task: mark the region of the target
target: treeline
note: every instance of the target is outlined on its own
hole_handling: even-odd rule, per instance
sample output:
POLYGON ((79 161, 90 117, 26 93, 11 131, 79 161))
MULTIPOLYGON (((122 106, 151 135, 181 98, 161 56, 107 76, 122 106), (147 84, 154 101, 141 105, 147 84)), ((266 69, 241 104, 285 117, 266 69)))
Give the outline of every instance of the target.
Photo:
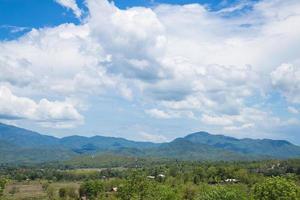
POLYGON ((2 167, 0 171, 0 195, 3 191, 7 180, 16 181, 30 181, 37 180, 41 182, 45 191, 48 195, 48 199, 86 199, 90 200, 107 199, 134 200, 179 200, 183 199, 188 200, 242 200, 246 199, 259 200, 279 200, 283 199, 292 200, 300 199, 299 187, 300 179, 300 160, 288 160, 284 161, 272 160, 271 161, 241 162, 223 162, 207 163, 170 161, 163 163, 152 165, 137 166, 130 168, 122 168, 86 169, 56 168, 52 166, 34 167, 2 167), (52 188, 52 183, 67 181, 79 183, 80 187, 65 186, 58 189, 52 188))
MULTIPOLYGON (((199 182, 216 183, 222 182, 224 179, 237 178, 242 182, 247 184, 251 184, 258 181, 261 177, 280 176, 292 176, 296 177, 300 175, 300 159, 295 159, 293 160, 274 160, 264 161, 242 162, 191 162, 169 161, 157 163, 151 163, 147 162, 143 163, 137 160, 138 165, 129 167, 107 168, 94 168, 100 170, 86 170, 86 172, 80 173, 76 173, 82 169, 81 166, 75 168, 68 165, 47 165, 25 166, 0 166, 0 177, 6 177, 6 178, 20 181, 25 180, 32 180, 43 179, 55 181, 80 181, 88 179, 97 179, 105 177, 112 178, 116 177, 120 178, 124 178, 131 169, 140 169, 149 175, 156 175, 160 173, 163 173, 169 177, 175 177, 187 180, 191 180, 195 183, 199 182)), ((85 169, 90 169, 89 163, 85 163, 85 169)))
POLYGON ((155 178, 153 179, 145 176, 144 172, 135 170, 129 175, 123 179, 97 180, 88 180, 83 182, 78 189, 68 186, 60 188, 56 194, 49 186, 45 188, 47 192, 49 199, 78 199, 99 200, 103 199, 114 200, 178 200, 247 200, 255 200, 297 200, 300 198, 299 193, 299 187, 294 180, 278 176, 265 178, 251 186, 242 183, 226 184, 214 184, 200 183, 196 185, 191 182, 184 183, 171 178, 159 179, 155 178))

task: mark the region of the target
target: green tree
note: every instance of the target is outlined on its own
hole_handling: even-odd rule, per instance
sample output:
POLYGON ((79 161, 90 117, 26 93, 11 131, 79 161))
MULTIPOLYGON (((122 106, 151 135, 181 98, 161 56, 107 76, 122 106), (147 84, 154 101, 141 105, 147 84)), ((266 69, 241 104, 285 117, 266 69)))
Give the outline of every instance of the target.
POLYGON ((214 186, 210 188, 206 188, 205 191, 196 199, 203 200, 247 200, 245 192, 238 189, 239 188, 234 188, 227 186, 222 186, 218 185, 220 186, 214 186))
POLYGON ((295 183, 282 177, 271 177, 273 178, 268 178, 264 181, 260 183, 255 184, 253 188, 253 198, 256 200, 297 200, 299 196, 299 189, 295 183))
POLYGON ((67 187, 66 189, 66 193, 69 198, 72 199, 78 199, 78 195, 77 191, 75 187, 67 187))
POLYGON ((150 180, 140 174, 136 172, 135 172, 129 176, 126 181, 122 184, 118 190, 118 198, 122 200, 172 200, 176 200, 176 195, 173 190, 169 187, 158 182, 154 180, 150 180))
POLYGON ((194 200, 196 196, 196 188, 192 186, 194 185, 187 184, 184 189, 183 191, 183 195, 182 199, 187 200, 194 200))
POLYGON ((195 169, 194 170, 194 176, 193 180, 194 184, 198 184, 197 185, 205 179, 205 170, 200 166, 195 169))
POLYGON ((67 197, 67 192, 66 188, 60 188, 58 194, 59 192, 59 197, 63 199, 67 197))
POLYGON ((146 199, 150 196, 152 196, 151 193, 150 186, 151 188, 151 182, 146 177, 142 176, 136 172, 134 172, 128 177, 124 184, 121 185, 118 191, 118 196, 121 200, 146 199))
POLYGON ((84 182, 80 187, 80 195, 81 197, 85 196, 89 199, 93 200, 94 199, 101 198, 102 195, 103 197, 104 191, 104 186, 102 182, 103 181, 97 180, 91 180, 84 182))
POLYGON ((156 191, 156 200, 175 200, 179 198, 177 197, 175 192, 170 188, 167 186, 158 186, 156 189, 157 193, 156 191))
POLYGON ((4 191, 5 186, 7 182, 7 180, 5 179, 0 179, 0 196, 2 196, 4 191))

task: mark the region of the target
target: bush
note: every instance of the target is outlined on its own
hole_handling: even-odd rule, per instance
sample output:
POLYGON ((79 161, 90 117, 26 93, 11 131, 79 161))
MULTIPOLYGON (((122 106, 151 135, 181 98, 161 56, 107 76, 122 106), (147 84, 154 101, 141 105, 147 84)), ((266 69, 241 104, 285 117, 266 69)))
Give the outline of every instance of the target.
POLYGON ((196 191, 197 192, 195 187, 193 185, 189 184, 188 184, 183 188, 183 192, 182 199, 187 200, 191 200, 195 199, 196 195, 196 191))
POLYGON ((0 179, 0 196, 4 195, 3 194, 4 189, 7 182, 8 181, 4 179, 0 179))
POLYGON ((104 195, 104 186, 102 182, 103 181, 97 180, 91 180, 83 183, 80 187, 80 192, 79 192, 81 197, 85 196, 89 199, 91 200, 99 198, 104 195))
POLYGON ((254 200, 298 200, 297 196, 299 195, 299 189, 295 183, 291 181, 281 177, 271 177, 273 178, 268 178, 264 181, 262 183, 258 183, 254 185, 253 190, 253 196, 254 200))
POLYGON ((118 198, 122 200, 141 200, 139 199, 146 200, 177 200, 176 195, 173 190, 169 187, 158 182, 154 180, 150 180, 145 177, 140 175, 136 173, 134 173, 124 182, 126 183, 122 184, 118 190, 118 198))
POLYGON ((49 199, 50 200, 54 200, 55 198, 55 189, 50 185, 51 186, 47 186, 46 192, 49 199))
POLYGON ((68 187, 66 188, 67 196, 71 199, 78 199, 78 193, 76 189, 77 188, 72 187, 68 187))
POLYGON ((205 189, 203 192, 197 199, 202 200, 247 200, 245 192, 240 189, 240 188, 228 186, 224 186, 218 185, 219 186, 214 186, 206 188, 205 189))
POLYGON ((67 192, 66 188, 60 188, 58 194, 59 192, 59 197, 62 198, 66 198, 67 194, 66 196, 67 192))

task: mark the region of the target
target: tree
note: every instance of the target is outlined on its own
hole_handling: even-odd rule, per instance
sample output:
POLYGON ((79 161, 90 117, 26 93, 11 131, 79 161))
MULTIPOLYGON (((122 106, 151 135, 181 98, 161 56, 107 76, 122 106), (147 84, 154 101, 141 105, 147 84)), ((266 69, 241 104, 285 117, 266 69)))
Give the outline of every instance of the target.
POLYGON ((207 171, 208 182, 211 183, 217 183, 219 180, 220 179, 218 175, 218 171, 216 167, 212 166, 208 168, 207 171))
POLYGON ((153 180, 150 180, 140 174, 136 172, 135 172, 129 176, 126 181, 122 184, 118 190, 118 194, 117 195, 119 199, 124 200, 176 200, 176 195, 173 190, 169 187, 153 180))
POLYGON ((195 173, 193 180, 194 184, 198 184, 197 185, 205 179, 205 170, 200 166, 195 169, 194 170, 194 175, 195 173))
POLYGON ((84 182, 80 187, 80 195, 81 197, 85 196, 89 199, 93 200, 94 199, 100 198, 104 193, 104 186, 102 182, 103 181, 97 180, 91 180, 84 182))
POLYGON ((0 196, 4 195, 3 194, 4 189, 7 182, 8 181, 4 179, 0 179, 0 196))
POLYGON ((193 188, 193 185, 187 184, 185 188, 184 187, 183 195, 182 199, 187 200, 191 200, 195 199, 196 194, 196 190, 194 186, 193 188))
POLYGON ((67 194, 66 196, 67 192, 66 188, 60 188, 58 194, 59 192, 59 197, 62 198, 66 198, 67 194))
POLYGON ((178 199, 174 191, 167 186, 157 186, 156 191, 156 198, 154 199, 159 200, 174 200, 178 199))
POLYGON ((198 199, 201 200, 247 200, 245 192, 240 190, 240 189, 227 186, 222 186, 218 185, 220 186, 214 186, 210 188, 205 188, 205 190, 202 195, 200 195, 198 199))
POLYGON ((76 188, 74 187, 68 187, 66 188, 67 196, 71 199, 78 199, 78 193, 76 192, 76 188))
POLYGON ((146 177, 142 176, 136 172, 134 172, 129 176, 123 185, 121 185, 118 191, 118 197, 122 200, 142 199, 145 199, 149 197, 147 196, 151 196, 149 187, 151 187, 151 183, 150 182, 146 177))
POLYGON ((271 177, 273 178, 268 178, 264 181, 260 183, 255 184, 253 188, 253 198, 256 200, 294 200, 298 199, 297 195, 299 195, 299 188, 297 188, 296 184, 293 182, 282 177, 271 177))

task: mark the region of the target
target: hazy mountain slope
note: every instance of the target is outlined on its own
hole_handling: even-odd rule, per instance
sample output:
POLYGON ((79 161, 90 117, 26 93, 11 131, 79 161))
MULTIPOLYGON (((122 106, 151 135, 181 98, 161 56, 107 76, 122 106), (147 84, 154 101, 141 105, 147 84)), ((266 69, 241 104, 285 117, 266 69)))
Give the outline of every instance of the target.
POLYGON ((290 142, 282 140, 258 139, 238 139, 231 137, 220 135, 214 135, 204 132, 199 132, 188 135, 183 138, 195 144, 204 144, 212 146, 221 149, 228 150, 239 153, 257 155, 263 155, 270 156, 278 158, 285 158, 300 157, 300 147, 292 144, 290 142))
POLYGON ((157 144, 148 142, 137 142, 128 140, 121 138, 109 137, 99 136, 89 137, 75 136, 71 136, 69 137, 61 138, 60 143, 63 147, 72 149, 77 152, 80 153, 85 153, 98 151, 115 150, 121 148, 137 148, 139 149, 150 148, 158 146, 157 144))
POLYGON ((2 124, 0 122, 0 140, 5 141, 12 144, 22 148, 46 148, 59 148, 70 149, 78 153, 87 153, 91 152, 122 148, 148 148, 157 146, 158 145, 150 142, 137 142, 128 140, 121 138, 108 137, 100 136, 89 137, 77 136, 71 136, 59 139, 55 137, 44 135, 28 130, 14 126, 2 124))
POLYGON ((17 127, 0 123, 0 140, 9 142, 20 147, 28 147, 33 148, 37 147, 54 146, 59 144, 59 139, 51 136, 42 135, 38 133, 32 131, 17 127))
POLYGON ((182 138, 178 138, 173 141, 172 142, 163 144, 158 147, 154 149, 151 149, 146 152, 146 155, 160 157, 170 158, 174 158, 184 160, 209 160, 213 161, 218 160, 243 160, 248 159, 239 154, 230 151, 218 149, 208 145, 202 144, 196 144, 182 138))
POLYGON ((300 147, 283 140, 273 140, 265 139, 261 140, 249 139, 238 139, 221 135, 214 135, 204 132, 193 133, 183 138, 178 138, 168 143, 157 144, 149 142, 140 142, 132 141, 121 138, 98 136, 90 137, 76 136, 72 136, 59 139, 55 137, 43 135, 35 132, 13 126, 2 124, 0 122, 0 163, 37 162, 43 162, 57 160, 65 160, 83 154, 93 154, 106 153, 123 156, 129 156, 146 158, 150 157, 157 158, 166 158, 188 160, 244 160, 255 159, 278 158, 291 158, 300 157, 300 147))
POLYGON ((45 148, 38 148, 20 147, 16 145, 9 143, 10 142, 0 140, 0 164, 7 163, 13 164, 24 163, 37 163, 50 161, 57 160, 64 160, 69 159, 76 155, 76 154, 71 151, 65 149, 55 148, 43 147, 45 148))

